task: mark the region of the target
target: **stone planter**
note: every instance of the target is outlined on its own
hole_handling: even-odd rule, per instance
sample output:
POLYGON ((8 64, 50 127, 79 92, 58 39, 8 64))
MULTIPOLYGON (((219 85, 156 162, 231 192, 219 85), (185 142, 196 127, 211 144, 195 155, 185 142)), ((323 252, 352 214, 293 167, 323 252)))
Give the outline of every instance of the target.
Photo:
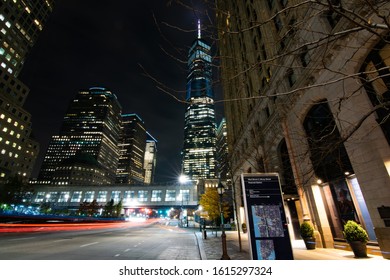
POLYGON ((367 256, 367 246, 365 242, 357 241, 350 241, 348 242, 356 258, 366 258, 367 256))
POLYGON ((303 238, 306 248, 306 249, 311 250, 315 249, 316 247, 316 239, 313 237, 305 237, 307 238, 303 238))

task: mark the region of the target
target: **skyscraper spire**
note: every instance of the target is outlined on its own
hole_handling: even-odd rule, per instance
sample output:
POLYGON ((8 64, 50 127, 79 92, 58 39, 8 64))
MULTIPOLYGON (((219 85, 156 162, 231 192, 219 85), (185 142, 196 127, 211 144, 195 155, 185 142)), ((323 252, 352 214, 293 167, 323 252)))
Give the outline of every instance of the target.
POLYGON ((198 39, 201 39, 201 26, 200 19, 198 19, 198 39))

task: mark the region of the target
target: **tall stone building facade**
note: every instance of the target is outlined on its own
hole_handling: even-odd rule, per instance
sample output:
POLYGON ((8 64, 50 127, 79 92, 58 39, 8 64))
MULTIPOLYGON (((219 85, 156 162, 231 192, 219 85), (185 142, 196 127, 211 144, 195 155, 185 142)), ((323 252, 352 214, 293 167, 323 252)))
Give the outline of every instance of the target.
POLYGON ((231 167, 237 195, 236 200, 239 204, 241 188, 237 179, 242 173, 279 172, 287 212, 291 217, 290 230, 295 238, 299 238, 297 229, 303 220, 310 220, 316 229, 318 246, 332 247, 343 238, 343 225, 348 220, 355 220, 364 226, 372 243, 377 243, 384 258, 390 258, 390 234, 389 219, 384 212, 390 208, 390 162, 388 106, 390 90, 389 70, 390 66, 389 15, 390 2, 386 1, 320 1, 310 2, 298 0, 236 1, 217 1, 217 15, 219 35, 222 81, 224 95, 231 167))

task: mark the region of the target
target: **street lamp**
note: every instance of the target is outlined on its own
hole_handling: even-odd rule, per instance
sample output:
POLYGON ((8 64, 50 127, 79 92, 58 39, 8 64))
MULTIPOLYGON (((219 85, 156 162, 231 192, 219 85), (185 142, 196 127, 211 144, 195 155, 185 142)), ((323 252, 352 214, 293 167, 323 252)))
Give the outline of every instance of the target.
POLYGON ((180 184, 186 184, 190 181, 188 176, 183 174, 181 174, 178 179, 180 184))
POLYGON ((222 236, 221 234, 222 240, 222 255, 221 260, 230 260, 230 258, 227 253, 226 236, 224 226, 224 216, 223 211, 222 198, 225 191, 225 188, 221 182, 219 182, 218 185, 217 189, 219 196, 219 203, 221 220, 222 232, 222 236))
MULTIPOLYGON (((189 210, 185 209, 183 201, 186 199, 187 201, 187 206, 189 203, 189 194, 187 195, 185 191, 181 189, 180 192, 178 199, 179 200, 181 200, 181 205, 180 222, 181 224, 184 220, 185 224, 184 222, 182 225, 187 227, 188 229, 189 224, 189 220, 188 211, 189 210), (185 199, 184 196, 184 194, 185 195, 185 199)), ((191 182, 190 178, 186 175, 185 174, 181 174, 178 179, 180 185, 186 185, 191 182)))

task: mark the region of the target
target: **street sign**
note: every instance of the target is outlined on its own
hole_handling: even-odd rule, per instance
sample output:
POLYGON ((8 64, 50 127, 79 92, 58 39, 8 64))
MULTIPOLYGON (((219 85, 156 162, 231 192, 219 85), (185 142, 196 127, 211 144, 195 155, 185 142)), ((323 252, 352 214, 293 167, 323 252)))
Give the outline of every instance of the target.
POLYGON ((248 237, 251 255, 253 260, 292 260, 293 256, 291 243, 288 230, 281 189, 279 181, 279 177, 277 173, 252 173, 250 174, 242 174, 241 177, 248 233, 248 237))

